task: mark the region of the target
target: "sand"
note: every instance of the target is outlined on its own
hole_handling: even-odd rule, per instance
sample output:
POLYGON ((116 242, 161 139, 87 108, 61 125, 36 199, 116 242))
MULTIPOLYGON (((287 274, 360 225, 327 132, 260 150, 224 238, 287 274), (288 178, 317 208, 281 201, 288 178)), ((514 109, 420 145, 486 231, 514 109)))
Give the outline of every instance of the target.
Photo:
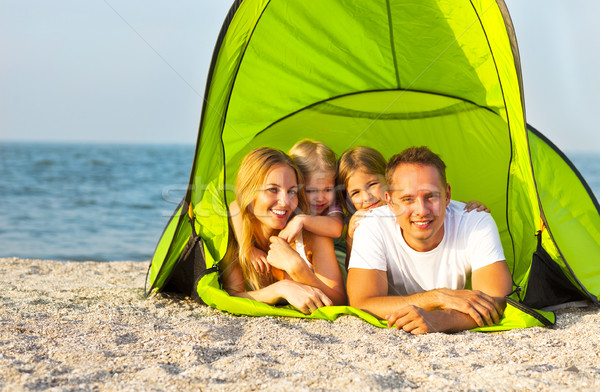
POLYGON ((145 300, 143 289, 148 262, 65 262, 8 258, 0 259, 0 390, 101 391, 125 390, 142 391, 242 391, 265 390, 279 391, 338 390, 374 391, 396 390, 499 391, 533 390, 552 391, 588 391, 600 389, 600 312, 597 307, 557 311, 557 326, 551 329, 539 327, 495 333, 469 332, 413 336, 401 331, 376 328, 355 317, 343 316, 334 322, 271 317, 258 318, 233 316, 186 299, 160 295, 145 300))

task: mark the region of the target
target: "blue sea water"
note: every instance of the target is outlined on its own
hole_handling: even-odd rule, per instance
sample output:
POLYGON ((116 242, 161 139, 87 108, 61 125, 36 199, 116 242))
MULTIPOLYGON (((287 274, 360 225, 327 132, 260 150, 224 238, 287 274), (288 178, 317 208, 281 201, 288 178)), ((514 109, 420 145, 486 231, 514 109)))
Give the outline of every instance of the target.
POLYGON ((65 260, 131 260, 138 261, 150 259, 162 232, 171 215, 185 194, 194 154, 194 146, 158 145, 47 144, 35 143, 0 143, 0 256, 65 260))
MULTIPOLYGON (((166 224, 185 193, 193 160, 194 146, 172 145, 117 145, 83 144, 7 143, 0 143, 0 257, 13 257, 64 260, 127 260, 142 261, 150 259, 166 224)), ((586 180, 597 198, 600 194, 600 154, 578 153, 569 156, 586 180)))

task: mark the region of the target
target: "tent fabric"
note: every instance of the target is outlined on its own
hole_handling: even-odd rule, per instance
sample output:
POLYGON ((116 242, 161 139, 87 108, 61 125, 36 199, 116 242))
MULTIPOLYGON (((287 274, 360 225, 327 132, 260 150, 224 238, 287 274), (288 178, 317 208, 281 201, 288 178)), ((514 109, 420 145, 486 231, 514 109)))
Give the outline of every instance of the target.
POLYGON ((542 231, 537 233, 537 247, 532 257, 532 261, 528 280, 526 293, 522 301, 523 304, 533 308, 542 308, 566 303, 576 301, 585 300, 585 296, 582 293, 567 277, 559 265, 551 257, 542 245, 542 231))
MULTIPOLYGON (((150 291, 161 291, 180 262, 182 252, 194 232, 201 236, 206 268, 214 267, 224 256, 229 238, 228 205, 232 200, 236 174, 242 158, 253 148, 267 146, 287 151, 303 137, 323 141, 339 155, 348 148, 362 144, 377 149, 387 158, 411 145, 426 145, 441 155, 448 167, 447 175, 455 200, 481 200, 492 210, 515 284, 526 289, 540 221, 544 222, 543 246, 580 291, 595 302, 599 296, 600 223, 597 203, 559 151, 526 127, 519 58, 515 35, 505 4, 500 0, 373 0, 365 3, 351 0, 247 0, 234 2, 219 37, 211 64, 188 192, 167 226, 153 257, 150 273, 150 291), (555 166, 561 168, 558 186, 551 180, 555 166), (573 244, 586 246, 585 251, 573 244)), ((239 314, 283 311, 231 297, 221 290, 215 273, 199 280, 196 290, 204 303, 239 314)), ((357 313, 346 307, 343 312, 357 313)))
POLYGON ((600 205, 590 188, 572 162, 549 140, 533 127, 528 126, 528 131, 533 168, 546 228, 546 235, 543 239, 543 247, 553 255, 553 259, 573 285, 579 288, 589 299, 598 304, 600 288, 600 205))

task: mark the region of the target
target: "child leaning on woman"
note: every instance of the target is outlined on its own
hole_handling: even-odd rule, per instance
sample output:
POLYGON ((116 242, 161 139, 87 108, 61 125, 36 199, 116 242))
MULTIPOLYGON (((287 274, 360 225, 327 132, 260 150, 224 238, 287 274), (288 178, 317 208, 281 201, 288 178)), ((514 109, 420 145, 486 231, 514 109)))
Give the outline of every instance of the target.
MULTIPOLYGON (((305 178, 304 191, 309 207, 309 213, 297 213, 288 222, 285 228, 278 233, 279 237, 290 243, 294 240, 301 231, 305 230, 317 235, 334 239, 340 237, 344 228, 344 215, 335 193, 337 163, 334 152, 323 143, 306 139, 295 144, 290 150, 289 155, 292 160, 299 168, 305 178)), ((253 246, 250 252, 250 260, 257 273, 270 273, 271 267, 267 260, 267 253, 253 246)), ((239 204, 235 201, 230 204, 230 212, 235 236, 239 240, 242 227, 239 204)))

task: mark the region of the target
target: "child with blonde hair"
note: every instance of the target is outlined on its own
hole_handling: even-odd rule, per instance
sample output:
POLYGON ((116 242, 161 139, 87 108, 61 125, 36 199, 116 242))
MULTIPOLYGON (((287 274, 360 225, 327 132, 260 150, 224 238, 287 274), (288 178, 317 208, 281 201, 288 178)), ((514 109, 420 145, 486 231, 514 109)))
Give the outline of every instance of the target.
POLYGON ((280 233, 279 236, 289 242, 303 229, 316 234, 334 239, 341 236, 344 226, 344 216, 342 208, 337 200, 335 191, 337 164, 335 153, 323 143, 309 139, 305 139, 295 144, 289 152, 290 157, 300 169, 305 179, 305 194, 310 210, 310 214, 297 214, 280 233))

